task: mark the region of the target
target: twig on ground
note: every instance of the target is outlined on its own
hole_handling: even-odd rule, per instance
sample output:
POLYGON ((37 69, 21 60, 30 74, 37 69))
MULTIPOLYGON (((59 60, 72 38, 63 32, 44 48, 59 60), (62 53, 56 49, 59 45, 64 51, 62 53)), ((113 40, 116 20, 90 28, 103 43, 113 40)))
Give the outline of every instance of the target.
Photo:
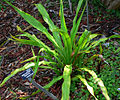
POLYGON ((70 13, 72 14, 72 4, 70 0, 68 0, 70 9, 70 13))

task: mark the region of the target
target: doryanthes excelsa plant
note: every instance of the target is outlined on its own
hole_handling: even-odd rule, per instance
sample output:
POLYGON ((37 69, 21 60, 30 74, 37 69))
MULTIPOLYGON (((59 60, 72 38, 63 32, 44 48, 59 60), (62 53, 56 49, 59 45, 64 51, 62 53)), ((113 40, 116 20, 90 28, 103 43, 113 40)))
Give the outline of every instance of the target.
MULTIPOLYGON (((83 14, 85 10, 86 4, 85 5, 81 14, 78 18, 78 15, 79 11, 82 5, 84 0, 79 0, 78 5, 76 10, 76 14, 73 21, 73 26, 69 35, 68 30, 65 21, 63 8, 63 4, 62 0, 60 0, 60 11, 59 11, 61 26, 60 28, 55 25, 51 19, 45 8, 40 4, 35 4, 35 5, 42 16, 44 20, 48 25, 51 32, 51 33, 37 20, 29 14, 19 9, 10 3, 6 0, 5 0, 8 4, 14 8, 25 20, 35 28, 44 34, 52 43, 54 47, 54 49, 52 49, 39 39, 37 38, 35 34, 32 34, 32 35, 28 33, 23 31, 18 25, 17 27, 18 31, 19 31, 24 34, 22 34, 14 36, 10 35, 12 36, 11 40, 16 41, 20 43, 39 47, 40 49, 38 53, 38 55, 35 55, 33 50, 32 49, 33 55, 33 57, 28 59, 22 62, 24 62, 29 61, 22 67, 15 70, 11 72, 11 74, 4 79, 0 85, 0 87, 4 85, 6 81, 19 72, 25 70, 29 68, 33 68, 34 72, 33 78, 34 78, 37 72, 38 68, 52 69, 56 74, 56 77, 43 88, 49 88, 58 81, 62 80, 63 79, 64 80, 62 86, 62 95, 61 100, 69 100, 70 98, 70 91, 71 81, 79 80, 83 82, 83 83, 87 88, 91 95, 97 100, 98 100, 95 95, 93 87, 90 86, 85 78, 84 79, 81 72, 84 71, 88 72, 94 80, 100 87, 102 93, 107 100, 110 100, 110 97, 108 95, 107 90, 103 83, 101 79, 97 77, 96 73, 92 70, 89 69, 90 66, 85 66, 86 61, 90 61, 92 57, 85 60, 84 57, 86 53, 90 53, 91 51, 90 50, 96 46, 101 42, 106 41, 108 38, 102 38, 98 40, 94 40, 94 38, 98 36, 100 34, 92 34, 89 31, 85 30, 82 34, 79 39, 77 38, 76 38, 78 30, 83 14), (29 38, 27 39, 21 39, 17 38, 18 36, 25 37, 29 38), (40 62, 39 58, 46 58, 40 62), (41 51, 45 55, 41 56, 40 56, 41 51), (76 74, 75 71, 80 72, 79 74, 76 74), (34 61, 33 62, 30 60, 34 59, 34 61)), ((114 35, 110 37, 109 38, 120 37, 119 35, 114 35)), ((31 95, 33 95, 41 91, 39 90, 38 90, 31 95)), ((99 57, 99 54, 95 54, 97 55, 93 55, 93 57, 95 56, 99 57)), ((24 99, 29 97, 21 97, 21 99, 24 99)))

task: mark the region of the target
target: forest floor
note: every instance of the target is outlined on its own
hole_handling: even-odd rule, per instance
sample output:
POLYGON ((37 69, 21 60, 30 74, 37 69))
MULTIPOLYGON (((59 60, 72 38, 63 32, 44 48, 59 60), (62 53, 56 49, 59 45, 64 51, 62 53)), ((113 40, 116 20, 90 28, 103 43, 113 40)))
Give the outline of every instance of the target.
MULTIPOLYGON (((37 29, 33 28, 11 7, 5 3, 3 1, 2 5, 6 8, 2 8, 0 12, 0 83, 2 82, 4 78, 8 75, 14 70, 24 65, 24 63, 21 64, 20 62, 30 57, 32 57, 31 46, 26 45, 22 45, 8 39, 11 37, 10 34, 15 35, 20 33, 18 32, 17 31, 16 26, 18 25, 19 26, 24 30, 32 34, 37 34, 39 38, 44 41, 47 45, 51 45, 51 44, 44 35, 42 35, 37 29), (36 33, 40 33, 40 34, 38 34, 36 33)), ((89 23, 90 31, 93 33, 99 33, 104 35, 105 36, 110 36, 114 34, 119 34, 120 36, 120 18, 116 17, 116 15, 112 15, 103 9, 98 7, 96 9, 90 2, 89 5, 89 23)), ((34 5, 34 4, 38 3, 42 3, 47 10, 50 15, 50 16, 54 23, 58 26, 60 26, 59 11, 59 2, 56 0, 51 0, 47 2, 45 1, 47 0, 15 0, 13 3, 15 6, 26 12, 30 14, 40 21, 43 25, 47 27, 47 25, 43 20, 38 12, 38 11, 34 5)), ((0 87, 0 100, 19 100, 18 97, 22 96, 26 96, 31 94, 37 90, 37 88, 35 87, 30 83, 26 80, 25 81, 21 79, 19 75, 17 73, 17 75, 8 80, 6 84, 2 87, 0 87)), ((47 70, 39 69, 37 74, 35 78, 35 81, 43 86, 48 83, 48 80, 51 80, 54 75, 52 73, 51 75, 51 70, 47 70)), ((66 0, 64 9, 67 26, 68 26, 70 30, 72 26, 72 21, 74 17, 75 13, 75 9, 71 15, 68 3, 68 1, 66 0)), ((61 97, 61 83, 57 83, 48 90, 59 98, 61 97)), ((49 97, 46 98, 46 96, 44 93, 41 92, 34 96, 27 100, 53 100, 49 97)), ((83 32, 84 30, 87 26, 87 18, 85 13, 84 16, 80 25, 80 31, 78 32, 83 32)), ((33 47, 36 53, 38 52, 39 48, 33 47)), ((120 45, 116 40, 115 42, 118 47, 120 46, 120 45)), ((76 4, 74 4, 74 9, 76 8, 76 4)))

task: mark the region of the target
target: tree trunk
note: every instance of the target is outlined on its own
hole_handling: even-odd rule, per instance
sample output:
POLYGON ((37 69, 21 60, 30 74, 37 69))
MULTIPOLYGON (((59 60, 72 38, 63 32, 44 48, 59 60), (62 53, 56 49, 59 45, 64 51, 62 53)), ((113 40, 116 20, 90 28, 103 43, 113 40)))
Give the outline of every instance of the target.
POLYGON ((101 0, 103 4, 105 4, 108 8, 109 9, 115 9, 120 8, 120 0, 101 0))

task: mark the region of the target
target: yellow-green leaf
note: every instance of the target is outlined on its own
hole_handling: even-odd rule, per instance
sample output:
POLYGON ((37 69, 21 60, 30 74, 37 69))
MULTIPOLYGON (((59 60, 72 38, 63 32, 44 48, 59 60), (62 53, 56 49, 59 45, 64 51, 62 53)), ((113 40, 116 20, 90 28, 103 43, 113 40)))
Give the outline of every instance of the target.
POLYGON ((79 68, 82 70, 86 71, 90 74, 91 74, 94 79, 98 84, 99 85, 101 90, 102 90, 102 94, 105 96, 106 100, 110 100, 110 96, 109 98, 108 93, 106 87, 104 85, 103 81, 99 78, 97 76, 95 72, 86 68, 79 68))
POLYGON ((85 78, 81 78, 83 77, 80 75, 75 76, 78 77, 84 84, 85 85, 86 85, 89 92, 93 95, 96 100, 98 100, 95 95, 94 92, 93 88, 88 84, 85 78))
POLYGON ((71 79, 70 75, 72 71, 72 65, 66 65, 64 69, 63 76, 64 81, 62 85, 62 99, 60 100, 69 100, 70 88, 71 83, 71 79))

